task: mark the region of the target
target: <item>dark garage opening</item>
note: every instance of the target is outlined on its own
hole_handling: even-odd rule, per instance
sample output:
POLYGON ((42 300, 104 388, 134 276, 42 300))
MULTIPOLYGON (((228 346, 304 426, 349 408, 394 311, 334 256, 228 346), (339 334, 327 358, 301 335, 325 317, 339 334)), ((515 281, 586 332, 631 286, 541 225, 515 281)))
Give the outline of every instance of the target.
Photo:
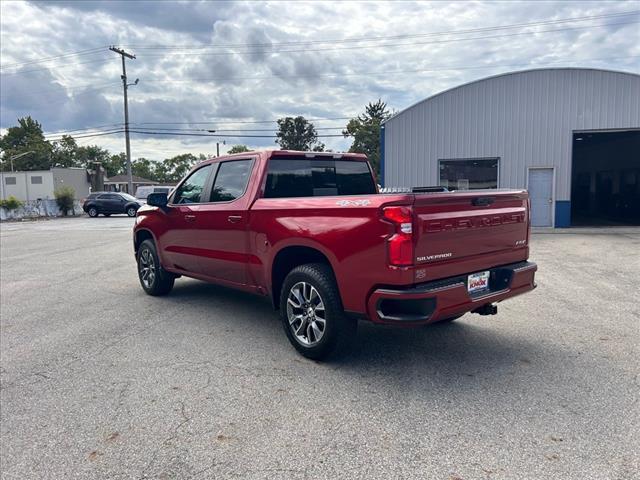
POLYGON ((640 225, 640 130, 629 130, 631 131, 574 133, 573 140, 571 211, 571 222, 573 226, 640 225))

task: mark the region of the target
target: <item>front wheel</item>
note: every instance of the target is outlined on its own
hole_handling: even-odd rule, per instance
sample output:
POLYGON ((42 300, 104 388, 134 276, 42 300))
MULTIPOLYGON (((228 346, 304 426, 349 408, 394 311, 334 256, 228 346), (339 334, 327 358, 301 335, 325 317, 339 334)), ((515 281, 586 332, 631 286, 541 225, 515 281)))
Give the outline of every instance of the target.
POLYGON ((293 346, 305 357, 318 360, 348 348, 355 337, 357 328, 357 320, 345 316, 336 283, 331 269, 325 264, 306 264, 293 269, 287 276, 284 282, 280 298, 280 315, 286 335, 293 346))
POLYGON ((90 207, 87 212, 89 216, 93 218, 97 217, 99 213, 96 207, 90 207))
POLYGON ((126 212, 129 217, 135 217, 136 215, 137 209, 134 207, 129 207, 126 212))
POLYGON ((137 259, 139 279, 143 290, 148 294, 154 296, 159 296, 168 294, 172 290, 175 280, 175 276, 162 268, 159 259, 155 245, 152 240, 145 240, 140 246, 137 253, 137 259))

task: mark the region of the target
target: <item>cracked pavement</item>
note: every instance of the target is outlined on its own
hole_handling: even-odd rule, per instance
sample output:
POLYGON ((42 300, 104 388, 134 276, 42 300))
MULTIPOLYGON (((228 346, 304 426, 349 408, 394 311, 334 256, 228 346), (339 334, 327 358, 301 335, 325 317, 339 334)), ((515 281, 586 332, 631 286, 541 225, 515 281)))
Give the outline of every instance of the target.
POLYGON ((168 298, 146 297, 138 285, 131 243, 131 219, 121 217, 4 223, 0 227, 0 476, 4 479, 202 479, 211 478, 290 479, 343 478, 516 479, 638 479, 640 442, 639 374, 640 310, 638 299, 640 231, 532 235, 532 260, 539 263, 538 290, 500 305, 497 317, 468 315, 448 326, 413 329, 379 328, 361 322, 354 353, 339 360, 321 364, 300 357, 289 344, 270 305, 262 299, 188 279, 179 279, 168 298))

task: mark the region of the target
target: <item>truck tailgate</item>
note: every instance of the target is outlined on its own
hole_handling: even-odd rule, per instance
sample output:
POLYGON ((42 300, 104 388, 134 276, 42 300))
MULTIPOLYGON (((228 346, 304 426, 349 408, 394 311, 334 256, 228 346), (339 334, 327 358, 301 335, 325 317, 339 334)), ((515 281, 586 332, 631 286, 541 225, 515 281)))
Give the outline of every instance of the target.
POLYGON ((469 273, 499 265, 524 260, 528 257, 528 242, 529 224, 528 195, 526 191, 503 190, 477 190, 471 191, 415 195, 413 207, 415 218, 415 255, 416 267, 425 267, 426 273, 415 278, 434 279, 469 273))

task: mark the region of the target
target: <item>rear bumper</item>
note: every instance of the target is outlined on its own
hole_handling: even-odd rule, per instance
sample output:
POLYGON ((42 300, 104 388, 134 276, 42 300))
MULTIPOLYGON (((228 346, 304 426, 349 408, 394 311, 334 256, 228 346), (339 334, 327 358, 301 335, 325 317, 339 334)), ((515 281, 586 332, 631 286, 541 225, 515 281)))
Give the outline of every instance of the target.
POLYGON ((490 269, 489 289, 475 294, 469 294, 467 290, 467 275, 463 275, 417 285, 404 289, 379 288, 373 291, 367 302, 368 316, 374 323, 395 324, 426 324, 474 310, 488 304, 501 301, 532 290, 536 287, 534 279, 537 265, 531 262, 520 262, 490 269))

